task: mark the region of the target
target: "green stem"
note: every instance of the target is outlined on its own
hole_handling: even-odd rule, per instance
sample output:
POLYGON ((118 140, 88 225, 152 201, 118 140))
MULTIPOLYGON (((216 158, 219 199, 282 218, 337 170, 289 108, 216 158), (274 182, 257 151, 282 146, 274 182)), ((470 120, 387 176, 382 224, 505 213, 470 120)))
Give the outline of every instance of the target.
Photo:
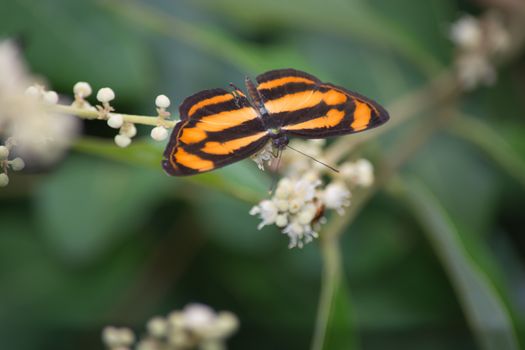
MULTIPOLYGON (((314 334, 311 347, 311 350, 317 350, 328 349, 327 329, 330 329, 331 323, 335 318, 334 315, 337 310, 346 319, 348 324, 352 325, 354 322, 353 315, 343 315, 351 312, 350 308, 345 309, 341 301, 348 298, 340 294, 338 299, 338 293, 348 293, 346 289, 342 288, 343 284, 343 271, 342 256, 340 248, 340 238, 349 223, 366 201, 367 195, 365 192, 363 196, 355 195, 354 202, 346 214, 342 216, 337 216, 332 219, 321 235, 320 240, 321 256, 323 263, 323 267, 321 279, 321 289, 314 334)), ((344 349, 356 348, 356 338, 352 335, 349 343, 344 344, 344 349)), ((350 332, 356 327, 352 327, 345 332, 350 332)))
POLYGON ((320 241, 323 264, 321 291, 314 334, 311 350, 323 350, 330 317, 334 303, 335 295, 340 284, 342 275, 342 263, 341 254, 339 246, 339 234, 336 232, 331 232, 327 231, 320 241))
MULTIPOLYGON (((113 114, 120 114, 123 118, 124 122, 130 122, 128 123, 147 125, 156 126, 161 125, 167 128, 173 128, 176 123, 176 121, 167 120, 163 118, 156 116, 148 116, 117 113, 113 114)), ((83 119, 97 119, 101 116, 97 110, 81 108, 71 106, 56 104, 57 105, 45 106, 52 111, 63 114, 73 115, 83 119)))

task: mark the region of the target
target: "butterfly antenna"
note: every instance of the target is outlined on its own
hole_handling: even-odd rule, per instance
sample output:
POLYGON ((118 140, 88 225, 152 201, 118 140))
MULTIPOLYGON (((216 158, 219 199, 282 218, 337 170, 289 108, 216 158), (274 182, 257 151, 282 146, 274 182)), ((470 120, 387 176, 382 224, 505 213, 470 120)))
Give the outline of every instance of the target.
POLYGON ((279 169, 281 161, 283 148, 282 150, 282 148, 278 150, 277 159, 275 167, 271 170, 273 170, 273 174, 272 175, 273 177, 271 186, 269 192, 270 195, 272 195, 275 190, 277 183, 278 179, 278 175, 277 172, 279 169))
POLYGON ((334 167, 327 164, 297 149, 292 147, 289 145, 285 146, 309 158, 318 163, 323 165, 328 168, 337 173, 339 173, 339 170, 334 167))

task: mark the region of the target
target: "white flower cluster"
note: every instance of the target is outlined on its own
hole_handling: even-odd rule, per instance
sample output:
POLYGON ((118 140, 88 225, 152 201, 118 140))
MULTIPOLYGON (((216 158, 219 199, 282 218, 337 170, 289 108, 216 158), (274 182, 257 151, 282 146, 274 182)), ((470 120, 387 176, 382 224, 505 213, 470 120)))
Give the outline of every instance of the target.
POLYGON ((0 132, 2 137, 12 139, 17 148, 17 153, 25 159, 29 159, 34 163, 46 164, 57 160, 71 144, 78 132, 78 120, 69 116, 51 112, 49 106, 58 103, 59 97, 55 91, 47 91, 42 85, 32 84, 36 79, 29 73, 16 45, 11 40, 0 41, 0 132))
POLYGON ((25 163, 21 157, 17 157, 9 161, 10 152, 14 145, 15 139, 9 138, 4 145, 0 145, 0 187, 4 187, 8 185, 9 182, 8 171, 10 169, 14 171, 20 171, 24 169, 25 163))
POLYGON ((492 85, 496 80, 497 73, 491 61, 510 47, 510 41, 509 34, 503 21, 502 17, 494 12, 490 11, 478 18, 469 15, 465 15, 451 25, 449 37, 456 46, 457 50, 456 60, 455 61, 458 79, 466 90, 470 90, 481 84, 488 85, 492 85))
POLYGON ((147 334, 136 343, 134 333, 127 328, 106 327, 103 331, 102 337, 105 344, 110 350, 125 350, 133 348, 140 350, 187 350, 191 349, 210 350, 217 350, 224 349, 224 341, 237 330, 239 323, 237 317, 230 312, 224 311, 217 313, 208 306, 201 304, 190 304, 180 311, 174 311, 166 317, 155 316, 147 324, 147 334))
MULTIPOLYGON (((108 126, 115 129, 119 129, 119 133, 114 138, 115 143, 120 147, 125 148, 131 144, 132 138, 136 136, 137 132, 136 126, 132 123, 124 120, 126 119, 120 114, 114 113, 114 108, 109 103, 115 99, 115 94, 113 90, 107 86, 98 90, 96 98, 103 105, 97 105, 98 115, 99 119, 107 120, 108 126)), ((168 97, 164 95, 160 95, 156 97, 155 103, 157 108, 158 118, 158 125, 151 130, 150 136, 157 141, 164 141, 168 136, 168 131, 163 122, 171 115, 166 109, 170 106, 170 101, 168 97)), ((84 98, 89 96, 92 91, 91 86, 85 82, 78 82, 74 87, 75 100, 73 106, 80 108, 94 109, 84 98)))
MULTIPOLYGON (((348 162, 341 164, 339 173, 330 171, 325 173, 332 179, 326 186, 322 180, 322 175, 326 167, 302 155, 291 150, 286 150, 283 155, 282 164, 282 170, 285 175, 278 183, 271 199, 265 199, 250 210, 250 215, 257 215, 262 220, 257 229, 273 224, 280 228, 283 234, 289 235, 289 248, 301 247, 318 237, 320 226, 325 220, 324 215, 326 209, 333 210, 340 214, 344 214, 344 208, 350 206, 351 189, 358 186, 367 187, 373 184, 373 167, 368 160, 360 159, 355 162, 348 162)), ((322 148, 324 141, 317 140, 301 141, 294 140, 292 144, 294 148, 319 160, 323 160, 323 153, 322 148)), ((261 157, 253 159, 260 165, 261 157)), ((263 159, 263 162, 269 162, 271 159, 263 159)))

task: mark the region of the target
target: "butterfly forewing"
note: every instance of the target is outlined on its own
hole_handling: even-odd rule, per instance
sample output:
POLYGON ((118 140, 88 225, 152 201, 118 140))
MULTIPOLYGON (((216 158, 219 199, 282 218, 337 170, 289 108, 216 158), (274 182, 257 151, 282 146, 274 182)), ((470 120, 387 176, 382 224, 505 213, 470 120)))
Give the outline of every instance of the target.
POLYGON ((175 126, 169 143, 164 154, 163 168, 171 175, 191 175, 208 171, 227 165, 250 156, 265 145, 269 138, 268 134, 256 112, 242 92, 238 90, 232 93, 222 89, 214 89, 199 92, 187 98, 179 108, 181 121, 175 126))
POLYGON ((388 113, 377 103, 356 93, 328 83, 322 83, 316 78, 306 73, 291 69, 266 72, 256 78, 259 84, 258 90, 269 113, 272 127, 278 127, 286 134, 308 138, 322 138, 339 135, 353 133, 373 128, 382 124, 388 120, 388 113))

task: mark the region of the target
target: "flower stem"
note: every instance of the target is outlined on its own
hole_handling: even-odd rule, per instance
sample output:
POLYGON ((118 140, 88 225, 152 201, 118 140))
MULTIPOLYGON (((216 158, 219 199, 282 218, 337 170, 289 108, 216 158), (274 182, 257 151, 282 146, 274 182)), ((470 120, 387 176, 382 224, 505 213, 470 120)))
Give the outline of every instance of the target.
POLYGON ((321 252, 323 260, 323 267, 321 289, 314 335, 311 350, 323 350, 325 342, 327 330, 329 325, 331 311, 333 307, 336 292, 341 280, 342 271, 341 262, 341 254, 338 245, 338 238, 333 235, 330 237, 324 237, 321 241, 321 252))
POLYGON ((320 237, 321 256, 323 261, 323 265, 321 286, 321 290, 314 333, 311 350, 315 350, 330 349, 328 342, 332 343, 332 339, 327 334, 329 330, 335 326, 334 322, 336 318, 340 321, 342 319, 346 320, 345 326, 350 329, 344 329, 344 333, 347 335, 344 346, 345 349, 351 349, 356 348, 356 338, 353 333, 355 328, 349 305, 344 305, 344 301, 348 299, 347 291, 344 287, 342 257, 340 247, 340 237, 347 225, 350 215, 335 217, 320 237), (336 317, 337 312, 340 317, 336 317))
MULTIPOLYGON (((117 113, 122 115, 124 122, 130 122, 128 123, 147 125, 156 126, 161 125, 167 128, 173 128, 177 121, 166 120, 157 116, 148 116, 127 114, 117 113)), ((100 116, 98 112, 99 111, 58 104, 49 106, 50 110, 60 113, 64 114, 73 115, 83 119, 96 119, 100 116)))

